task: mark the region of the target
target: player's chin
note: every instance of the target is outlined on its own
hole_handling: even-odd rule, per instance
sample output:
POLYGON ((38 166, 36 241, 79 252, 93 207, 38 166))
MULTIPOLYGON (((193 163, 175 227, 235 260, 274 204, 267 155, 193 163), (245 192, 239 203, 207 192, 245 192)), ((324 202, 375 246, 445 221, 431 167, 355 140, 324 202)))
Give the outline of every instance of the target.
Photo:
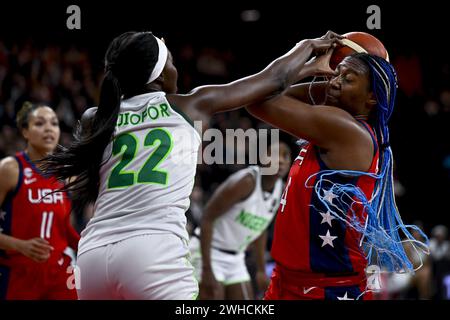
POLYGON ((327 94, 326 99, 326 100, 325 104, 329 106, 332 106, 339 107, 339 102, 338 98, 335 97, 335 96, 327 94))
POLYGON ((46 153, 50 153, 52 152, 56 149, 57 143, 55 142, 44 142, 40 147, 40 149, 46 153))

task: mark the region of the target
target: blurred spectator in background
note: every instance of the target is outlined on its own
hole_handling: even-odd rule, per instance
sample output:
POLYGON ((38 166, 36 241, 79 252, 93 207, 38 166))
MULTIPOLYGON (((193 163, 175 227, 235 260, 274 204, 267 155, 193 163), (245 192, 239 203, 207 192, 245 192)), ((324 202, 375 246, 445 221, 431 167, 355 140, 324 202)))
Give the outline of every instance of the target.
MULTIPOLYGON (((410 260, 416 270, 415 274, 411 274, 411 279, 410 286, 405 295, 405 299, 420 299, 422 300, 431 298, 431 261, 430 257, 423 252, 414 250, 413 246, 407 242, 405 251, 410 258, 410 260)), ((425 240, 418 231, 414 230, 413 229, 412 234, 416 240, 424 242, 425 240)), ((423 230, 423 224, 420 220, 413 223, 423 230)))
POLYGON ((430 252, 432 259, 436 262, 445 259, 450 259, 450 242, 448 239, 448 228, 443 225, 436 225, 432 230, 431 234, 432 236, 430 240, 430 252))
POLYGON ((443 225, 437 225, 431 230, 432 237, 430 240, 430 248, 432 263, 432 270, 433 276, 432 280, 433 290, 432 299, 450 299, 450 243, 448 239, 448 228, 443 225))
MULTIPOLYGON (((421 251, 417 251, 409 242, 404 243, 405 251, 413 265, 414 269, 416 270, 414 274, 410 273, 381 273, 381 290, 375 294, 377 300, 406 300, 429 299, 431 298, 431 261, 430 257, 421 251)), ((423 242, 425 240, 419 232, 413 229, 411 233, 416 240, 423 242)), ((416 221, 412 223, 423 230, 423 223, 420 221, 416 221)))

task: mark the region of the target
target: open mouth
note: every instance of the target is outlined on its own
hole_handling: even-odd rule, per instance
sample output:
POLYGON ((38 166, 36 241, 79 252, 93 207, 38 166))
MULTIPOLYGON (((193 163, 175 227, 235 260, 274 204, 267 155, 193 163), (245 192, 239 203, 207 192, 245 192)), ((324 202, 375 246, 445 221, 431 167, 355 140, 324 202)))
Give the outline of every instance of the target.
POLYGON ((51 136, 46 136, 45 138, 44 136, 44 141, 47 143, 53 143, 55 140, 55 138, 51 136))

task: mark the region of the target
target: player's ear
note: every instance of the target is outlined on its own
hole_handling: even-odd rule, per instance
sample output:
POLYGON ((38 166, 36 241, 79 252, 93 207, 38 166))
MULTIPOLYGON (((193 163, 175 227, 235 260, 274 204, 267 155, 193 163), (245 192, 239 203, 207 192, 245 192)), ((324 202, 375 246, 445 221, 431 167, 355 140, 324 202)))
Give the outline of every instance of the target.
POLYGON ((370 110, 371 109, 377 104, 377 101, 373 92, 370 92, 366 101, 366 104, 370 106, 370 110))
POLYGON ((21 131, 22 135, 24 138, 24 139, 28 141, 29 139, 28 140, 29 135, 29 131, 28 128, 23 128, 21 131))

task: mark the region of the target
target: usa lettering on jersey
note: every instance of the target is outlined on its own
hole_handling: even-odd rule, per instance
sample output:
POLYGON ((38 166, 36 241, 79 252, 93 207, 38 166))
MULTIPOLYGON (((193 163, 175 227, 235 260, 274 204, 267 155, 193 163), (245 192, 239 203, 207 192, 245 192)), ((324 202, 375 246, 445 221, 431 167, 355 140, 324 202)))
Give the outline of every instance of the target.
POLYGON ((32 188, 28 189, 28 199, 30 203, 35 204, 43 203, 46 204, 54 204, 61 203, 61 205, 64 201, 63 193, 61 192, 53 192, 57 190, 49 189, 30 189, 32 188))

